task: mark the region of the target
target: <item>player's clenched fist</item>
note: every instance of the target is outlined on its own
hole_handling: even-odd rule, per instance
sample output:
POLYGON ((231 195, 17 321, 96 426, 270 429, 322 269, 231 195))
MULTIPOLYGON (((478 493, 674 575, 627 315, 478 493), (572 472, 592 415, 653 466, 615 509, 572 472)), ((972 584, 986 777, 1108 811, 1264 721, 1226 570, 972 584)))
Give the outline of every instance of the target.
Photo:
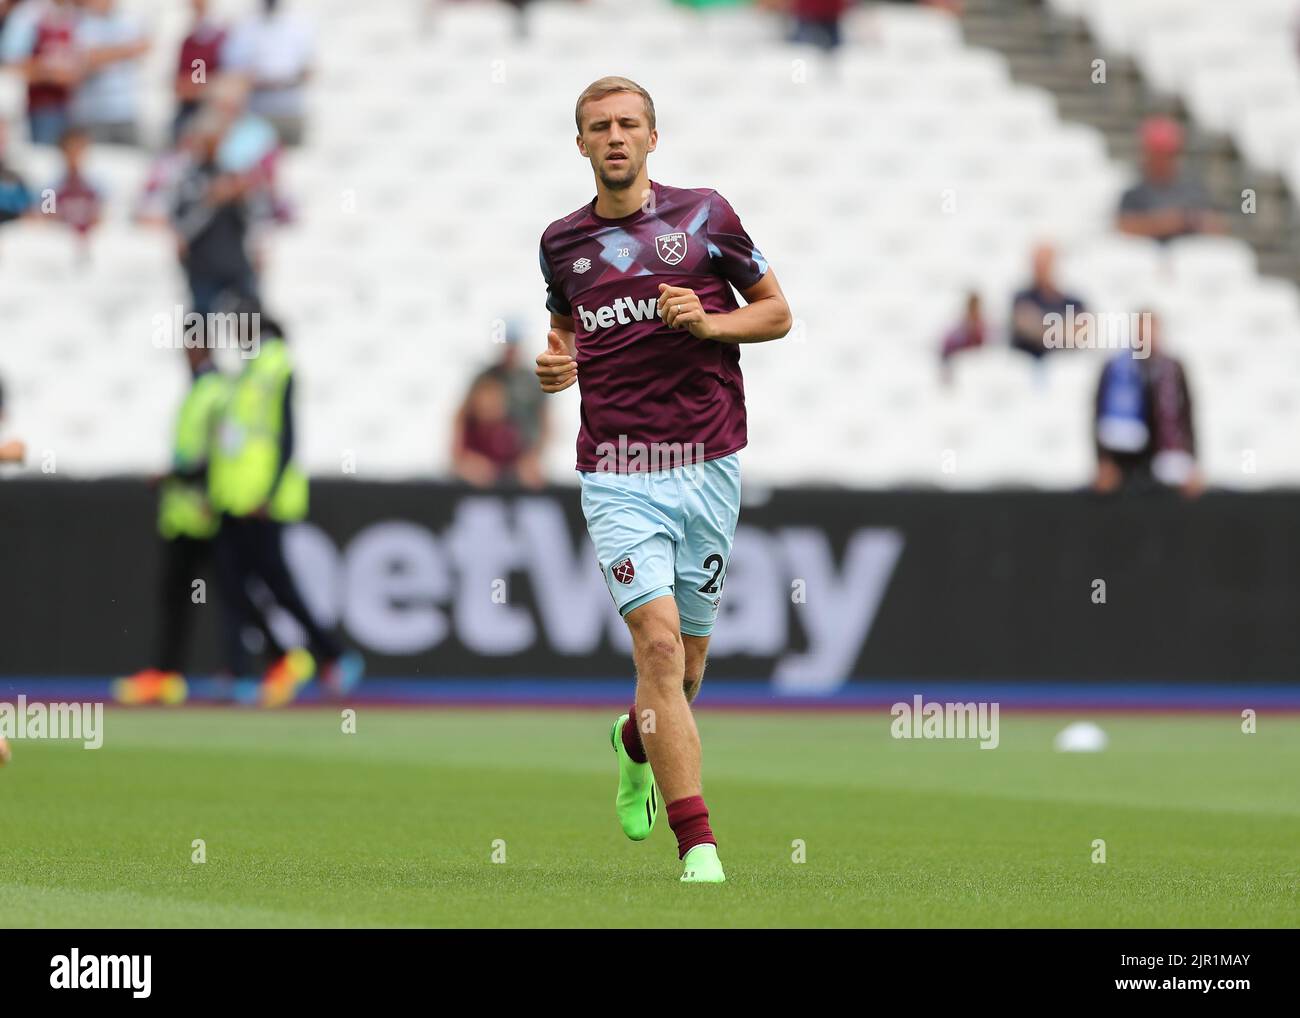
POLYGON ((697 295, 692 289, 659 284, 660 295, 658 299, 658 306, 661 318, 669 327, 686 329, 697 338, 708 339, 717 334, 711 317, 705 312, 697 295))
POLYGON ((558 331, 553 329, 548 334, 548 348, 536 358, 536 371, 542 390, 548 393, 560 392, 573 384, 577 377, 577 363, 569 353, 565 343, 558 331))

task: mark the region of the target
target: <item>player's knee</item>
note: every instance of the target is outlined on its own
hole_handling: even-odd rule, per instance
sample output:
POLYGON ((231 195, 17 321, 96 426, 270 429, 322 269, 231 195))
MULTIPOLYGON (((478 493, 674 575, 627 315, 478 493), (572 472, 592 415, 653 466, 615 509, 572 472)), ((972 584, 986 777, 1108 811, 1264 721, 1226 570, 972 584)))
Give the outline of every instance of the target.
POLYGON ((643 656, 648 659, 657 662, 671 662, 680 656, 680 642, 675 639, 671 633, 665 632, 657 634, 650 634, 640 641, 640 649, 643 656))
POLYGON ((667 627, 647 626, 633 631, 635 655, 642 671, 650 676, 658 677, 666 671, 672 672, 672 666, 682 661, 682 644, 677 634, 667 627))

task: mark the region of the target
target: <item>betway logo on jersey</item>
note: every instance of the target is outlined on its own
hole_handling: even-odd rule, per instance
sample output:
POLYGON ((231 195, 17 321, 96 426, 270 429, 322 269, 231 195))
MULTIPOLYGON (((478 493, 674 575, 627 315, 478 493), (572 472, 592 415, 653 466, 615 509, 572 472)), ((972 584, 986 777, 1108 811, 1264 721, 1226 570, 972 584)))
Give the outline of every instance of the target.
POLYGON ((575 310, 584 331, 588 333, 611 327, 616 324, 625 325, 661 317, 659 312, 657 299, 653 297, 635 301, 632 297, 620 297, 611 304, 599 307, 593 311, 589 311, 579 304, 575 310))

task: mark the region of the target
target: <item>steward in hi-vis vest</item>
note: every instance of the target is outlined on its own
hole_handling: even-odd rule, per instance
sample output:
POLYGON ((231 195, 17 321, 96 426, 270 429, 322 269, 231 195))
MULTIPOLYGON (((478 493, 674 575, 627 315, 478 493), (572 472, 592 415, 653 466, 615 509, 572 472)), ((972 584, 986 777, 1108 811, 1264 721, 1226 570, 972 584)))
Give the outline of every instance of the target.
MULTIPOLYGON (((114 683, 114 695, 119 702, 130 705, 160 702, 174 705, 187 699, 188 689, 183 672, 194 617, 207 607, 207 580, 200 576, 208 571, 220 518, 209 502, 207 472, 218 421, 231 391, 231 380, 219 370, 207 348, 187 348, 185 352, 192 380, 175 421, 171 470, 160 479, 157 524, 162 543, 158 609, 158 644, 154 665, 114 683)), ((273 633, 263 624, 264 637, 273 648, 278 648, 273 633)))
POLYGON ((262 337, 259 355, 249 359, 234 384, 220 421, 209 473, 209 494, 214 507, 230 516, 245 517, 259 512, 280 523, 297 522, 305 518, 308 505, 308 484, 306 476, 293 462, 293 426, 291 393, 293 366, 287 343, 283 339, 262 337))
POLYGON ((265 673, 258 697, 266 707, 288 703, 305 683, 318 674, 329 693, 345 693, 360 679, 363 663, 356 653, 345 653, 336 639, 322 628, 302 599, 284 558, 283 525, 304 520, 308 505, 308 479, 295 462, 294 364, 284 330, 254 306, 243 305, 255 324, 250 333, 257 341, 242 351, 245 361, 220 414, 208 472, 208 494, 213 507, 222 517, 216 544, 216 557, 224 604, 223 639, 228 667, 235 676, 249 675, 250 661, 242 636, 253 610, 245 592, 252 577, 261 580, 279 605, 296 620, 307 638, 307 646, 280 656, 265 673))
POLYGON ((178 538, 209 539, 216 535, 219 519, 208 500, 206 470, 216 422, 229 392, 229 379, 218 370, 207 351, 203 349, 201 362, 193 369, 193 382, 183 401, 177 418, 173 441, 172 470, 161 482, 159 502, 158 527, 160 535, 168 541, 178 538))

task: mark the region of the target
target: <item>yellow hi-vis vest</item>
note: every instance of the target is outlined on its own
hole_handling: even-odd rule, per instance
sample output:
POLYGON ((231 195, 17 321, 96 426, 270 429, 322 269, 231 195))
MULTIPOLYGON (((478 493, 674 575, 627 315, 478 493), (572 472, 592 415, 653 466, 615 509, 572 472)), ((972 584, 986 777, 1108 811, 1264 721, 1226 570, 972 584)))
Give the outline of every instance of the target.
POLYGON ((221 418, 209 465, 209 495, 214 509, 235 516, 247 516, 266 504, 271 519, 292 523, 305 518, 308 504, 308 480, 292 461, 286 464, 276 484, 276 473, 284 424, 283 416, 284 394, 292 376, 292 360, 286 343, 278 338, 262 341, 258 356, 248 362, 235 382, 221 418))
MULTIPOLYGON (((209 458, 218 419, 230 390, 229 379, 213 369, 195 379, 181 406, 176 422, 173 444, 173 468, 178 471, 190 471, 202 465, 209 458)), ((192 480, 169 476, 162 484, 159 497, 158 530, 163 539, 171 540, 180 537, 208 539, 214 536, 219 526, 219 517, 212 509, 208 499, 206 481, 202 478, 192 480)))

